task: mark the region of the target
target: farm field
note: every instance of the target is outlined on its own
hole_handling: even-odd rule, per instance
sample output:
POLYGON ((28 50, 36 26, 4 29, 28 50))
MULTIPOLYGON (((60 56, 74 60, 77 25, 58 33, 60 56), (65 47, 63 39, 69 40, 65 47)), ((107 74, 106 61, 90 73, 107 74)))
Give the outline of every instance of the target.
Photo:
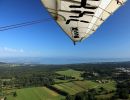
POLYGON ((75 81, 66 83, 58 84, 53 85, 54 87, 66 92, 70 94, 71 95, 73 95, 79 92, 85 91, 86 90, 96 88, 94 89, 102 87, 106 90, 108 91, 115 90, 115 85, 116 85, 114 81, 111 81, 107 83, 101 84, 96 82, 90 81, 84 80, 86 81, 75 81))
POLYGON ((110 94, 100 95, 96 96, 97 100, 106 100, 104 99, 109 100, 110 100, 110 98, 115 94, 111 93, 110 94))
POLYGON ((68 69, 68 70, 61 71, 57 71, 56 73, 62 75, 68 76, 75 77, 75 79, 77 79, 82 80, 83 78, 82 79, 81 74, 84 72, 80 71, 77 71, 72 69, 68 69))
POLYGON ((75 67, 75 65, 68 67, 68 65, 60 66, 56 67, 47 65, 37 65, 33 66, 29 65, 25 65, 20 67, 1 67, 0 74, 1 77, 0 82, 1 87, 0 90, 0 100, 30 100, 91 100, 88 98, 92 98, 98 100, 124 100, 125 97, 126 99, 125 100, 130 100, 130 93, 128 92, 130 88, 129 83, 130 85, 130 81, 129 79, 130 75, 126 73, 123 72, 126 70, 130 70, 129 65, 130 67, 130 64, 124 63, 129 67, 125 68, 118 68, 118 66, 122 66, 122 62, 121 64, 113 64, 107 65, 106 63, 104 64, 97 65, 90 64, 86 65, 86 64, 82 67, 79 65, 75 67), (74 66, 75 68, 71 67, 74 66), (101 68, 98 67, 100 66, 101 68))
POLYGON ((31 88, 19 89, 15 92, 17 92, 17 96, 15 97, 11 96, 13 95, 7 96, 7 98, 9 100, 63 100, 66 98, 49 89, 45 87, 38 87, 36 88, 31 88))

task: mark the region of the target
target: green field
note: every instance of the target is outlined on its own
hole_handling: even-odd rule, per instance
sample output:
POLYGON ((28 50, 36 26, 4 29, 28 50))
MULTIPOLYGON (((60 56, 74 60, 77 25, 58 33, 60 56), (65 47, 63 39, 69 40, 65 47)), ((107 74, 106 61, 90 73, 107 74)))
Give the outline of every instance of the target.
POLYGON ((11 95, 6 98, 9 100, 64 100, 65 97, 62 96, 53 91, 52 91, 49 89, 45 87, 36 87, 38 88, 33 88, 19 89, 15 92, 17 92, 17 96, 15 97, 11 96, 11 95))
POLYGON ((115 94, 111 93, 110 94, 100 95, 96 96, 97 100, 106 100, 104 99, 108 100, 112 100, 110 98, 115 94))
POLYGON ((68 70, 61 71, 57 71, 56 73, 62 75, 74 77, 77 79, 82 80, 83 78, 82 79, 81 74, 84 72, 80 71, 77 71, 72 69, 68 69, 68 70))
POLYGON ((71 95, 73 95, 79 92, 80 92, 90 89, 94 88, 98 88, 102 87, 106 90, 111 91, 111 90, 115 90, 115 82, 113 81, 107 83, 101 84, 96 82, 90 81, 75 81, 66 83, 58 84, 52 85, 55 87, 70 94, 71 95))
MULTIPOLYGON (((8 100, 64 100, 65 98, 66 97, 62 96, 55 92, 45 87, 37 87, 33 88, 29 88, 21 89, 16 90, 17 94, 18 95, 16 97, 11 96, 13 95, 7 96, 8 100)), ((89 89, 95 88, 96 89, 102 87, 106 90, 111 91, 111 90, 115 90, 115 82, 113 81, 109 81, 111 82, 105 83, 103 84, 92 81, 88 81, 87 80, 83 81, 76 81, 65 83, 57 84, 53 85, 54 87, 66 92, 70 94, 71 95, 73 95, 80 92, 85 91, 89 89)), ((100 98, 104 98, 103 96, 105 95, 101 95, 96 97, 100 98)))

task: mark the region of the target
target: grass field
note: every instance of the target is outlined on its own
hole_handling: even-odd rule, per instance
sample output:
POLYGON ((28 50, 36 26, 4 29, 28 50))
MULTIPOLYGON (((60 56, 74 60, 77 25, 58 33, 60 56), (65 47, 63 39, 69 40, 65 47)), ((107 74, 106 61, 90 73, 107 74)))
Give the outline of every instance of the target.
MULTIPOLYGON (((84 72, 80 71, 77 71, 72 69, 68 69, 68 70, 61 71, 57 71, 56 73, 62 75, 76 77, 74 78, 78 80, 79 81, 74 81, 74 80, 70 82, 68 81, 70 80, 61 80, 55 79, 55 81, 60 84, 56 84, 52 86, 58 89, 66 92, 71 95, 73 95, 80 92, 85 91, 89 89, 94 89, 92 88, 99 89, 101 87, 103 87, 105 90, 110 91, 117 89, 115 87, 116 83, 114 81, 110 81, 105 83, 100 83, 93 81, 86 80, 82 81, 82 79, 81 74, 84 72)), ((36 87, 34 88, 30 88, 20 89, 16 90, 17 94, 17 97, 14 97, 11 95, 6 98, 9 100, 65 100, 65 97, 45 87, 36 87)), ((104 95, 99 95, 101 96, 97 96, 97 98, 104 98, 104 95)), ((109 95, 108 96, 109 98, 109 95)))
POLYGON ((81 73, 84 73, 82 71, 78 71, 71 69, 67 69, 69 70, 62 71, 58 71, 55 73, 62 75, 75 77, 75 78, 80 80, 84 78, 81 77, 81 73))
POLYGON ((100 95, 96 96, 97 100, 106 100, 104 99, 108 100, 112 100, 110 98, 115 94, 111 93, 110 94, 100 95))
POLYGON ((64 100, 65 97, 62 96, 53 91, 52 91, 45 87, 36 87, 38 88, 33 88, 19 89, 15 92, 17 92, 17 97, 15 97, 11 96, 11 95, 6 98, 9 100, 64 100))
POLYGON ((108 83, 101 84, 96 82, 90 81, 75 81, 66 83, 58 84, 52 85, 55 87, 70 94, 71 95, 73 95, 79 92, 84 91, 88 89, 97 88, 103 87, 105 89, 109 91, 114 90, 115 90, 115 83, 116 82, 112 81, 108 83))
MULTIPOLYGON (((34 88, 30 88, 20 89, 16 90, 17 94, 17 97, 14 97, 11 95, 6 98, 9 100, 65 100, 65 97, 60 95, 57 93, 45 87, 36 87, 34 88)), ((76 81, 65 83, 58 84, 52 85, 55 87, 70 94, 71 95, 73 95, 79 92, 80 92, 90 89, 94 88, 98 88, 102 87, 107 90, 109 91, 114 90, 115 90, 115 82, 113 81, 111 81, 107 83, 101 84, 96 82, 90 81, 84 80, 86 81, 76 81)), ((103 96, 105 95, 101 95, 96 97, 100 98, 104 98, 103 96)))

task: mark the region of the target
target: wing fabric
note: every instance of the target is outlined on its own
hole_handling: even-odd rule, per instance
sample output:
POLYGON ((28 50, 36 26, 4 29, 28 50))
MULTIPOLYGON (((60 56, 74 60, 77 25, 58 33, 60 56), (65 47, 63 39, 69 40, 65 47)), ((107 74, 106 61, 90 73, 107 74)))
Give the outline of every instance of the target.
POLYGON ((127 1, 125 0, 42 0, 42 2, 44 6, 50 13, 59 25, 70 38, 75 42, 77 42, 87 38, 96 31, 107 18, 111 15, 120 7, 127 1))

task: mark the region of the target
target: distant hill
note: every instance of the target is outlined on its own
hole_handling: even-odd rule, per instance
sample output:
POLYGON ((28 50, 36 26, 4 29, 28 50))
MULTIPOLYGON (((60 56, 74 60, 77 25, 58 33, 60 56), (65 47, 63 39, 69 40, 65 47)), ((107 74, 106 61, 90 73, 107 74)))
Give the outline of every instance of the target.
POLYGON ((0 64, 6 64, 8 63, 3 62, 0 62, 0 64))

